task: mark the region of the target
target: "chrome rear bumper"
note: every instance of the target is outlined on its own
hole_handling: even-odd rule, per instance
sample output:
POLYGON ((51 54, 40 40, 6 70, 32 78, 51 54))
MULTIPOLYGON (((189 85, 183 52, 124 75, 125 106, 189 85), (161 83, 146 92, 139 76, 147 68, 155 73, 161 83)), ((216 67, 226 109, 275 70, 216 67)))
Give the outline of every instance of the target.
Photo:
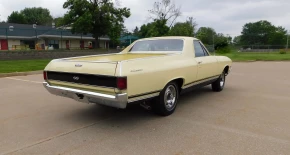
POLYGON ((123 109, 125 109, 127 106, 128 101, 127 100, 127 94, 121 94, 111 95, 93 92, 80 90, 79 89, 65 88, 67 87, 52 86, 50 85, 46 82, 42 83, 47 90, 47 91, 54 95, 70 98, 80 102, 87 103, 93 103, 100 104, 112 107, 123 109))

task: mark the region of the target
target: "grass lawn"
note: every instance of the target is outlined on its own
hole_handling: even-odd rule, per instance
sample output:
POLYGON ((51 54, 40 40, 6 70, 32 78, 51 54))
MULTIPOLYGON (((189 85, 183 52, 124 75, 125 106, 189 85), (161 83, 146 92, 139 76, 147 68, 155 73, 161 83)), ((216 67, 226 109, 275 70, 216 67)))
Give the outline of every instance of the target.
POLYGON ((38 60, 16 60, 0 61, 0 73, 4 73, 21 72, 32 71, 43 70, 46 65, 51 61, 46 59, 45 59, 42 59, 38 60))
POLYGON ((230 58, 234 61, 252 61, 250 60, 257 61, 281 61, 290 60, 290 53, 288 52, 285 54, 281 54, 277 52, 273 53, 261 53, 243 52, 232 52, 234 53, 220 54, 216 54, 219 55, 228 56, 230 58))
MULTIPOLYGON (((50 60, 46 59, 42 59, 38 60, 18 60, 0 61, 0 73, 4 73, 21 72, 32 71, 43 70, 45 66, 49 63, 50 60)), ((271 53, 263 53, 237 52, 231 52, 233 53, 221 54, 215 54, 218 55, 222 55, 227 56, 233 60, 234 61, 283 61, 287 60, 290 61, 290 52, 286 53, 287 54, 271 53)))

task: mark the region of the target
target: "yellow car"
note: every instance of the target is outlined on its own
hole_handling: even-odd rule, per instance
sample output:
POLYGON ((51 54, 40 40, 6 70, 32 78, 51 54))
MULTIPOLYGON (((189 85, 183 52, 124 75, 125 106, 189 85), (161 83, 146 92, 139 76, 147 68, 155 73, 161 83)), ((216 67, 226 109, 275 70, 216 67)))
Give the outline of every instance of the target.
POLYGON ((142 39, 136 41, 119 53, 100 55, 95 55, 51 60, 44 70, 44 86, 51 94, 71 98, 80 102, 100 104, 117 108, 124 109, 129 105, 135 103, 142 103, 142 107, 151 108, 159 115, 167 116, 173 113, 176 108, 180 94, 192 88, 197 88, 212 84, 212 90, 217 92, 222 91, 225 85, 225 78, 229 73, 231 68, 232 62, 228 57, 222 56, 212 56, 205 47, 200 40, 190 37, 157 37, 142 39), (151 104, 143 104, 152 101, 151 104))

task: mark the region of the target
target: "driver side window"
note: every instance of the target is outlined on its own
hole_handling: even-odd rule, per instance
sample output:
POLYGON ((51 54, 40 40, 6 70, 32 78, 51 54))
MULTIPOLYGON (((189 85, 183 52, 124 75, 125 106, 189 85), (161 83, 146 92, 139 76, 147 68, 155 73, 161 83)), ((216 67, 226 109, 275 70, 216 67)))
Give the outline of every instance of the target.
POLYGON ((195 55, 196 57, 200 57, 209 56, 209 55, 206 50, 198 40, 194 40, 194 45, 195 55))

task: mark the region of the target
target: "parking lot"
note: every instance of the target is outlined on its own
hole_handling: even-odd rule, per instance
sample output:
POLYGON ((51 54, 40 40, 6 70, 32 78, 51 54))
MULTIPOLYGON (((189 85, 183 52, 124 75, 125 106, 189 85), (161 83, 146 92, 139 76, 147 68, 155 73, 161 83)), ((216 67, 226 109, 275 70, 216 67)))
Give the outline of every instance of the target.
POLYGON ((157 116, 138 106, 132 106, 125 110, 121 110, 97 105, 90 105, 51 95, 42 87, 42 75, 33 75, 20 77, 0 78, 0 154, 19 154, 23 155, 42 154, 77 154, 136 155, 164 155, 223 154, 264 154, 290 154, 290 62, 257 62, 239 63, 235 62, 233 66, 233 70, 227 78, 225 90, 219 93, 212 92, 210 86, 183 95, 174 114, 168 117, 157 116))

